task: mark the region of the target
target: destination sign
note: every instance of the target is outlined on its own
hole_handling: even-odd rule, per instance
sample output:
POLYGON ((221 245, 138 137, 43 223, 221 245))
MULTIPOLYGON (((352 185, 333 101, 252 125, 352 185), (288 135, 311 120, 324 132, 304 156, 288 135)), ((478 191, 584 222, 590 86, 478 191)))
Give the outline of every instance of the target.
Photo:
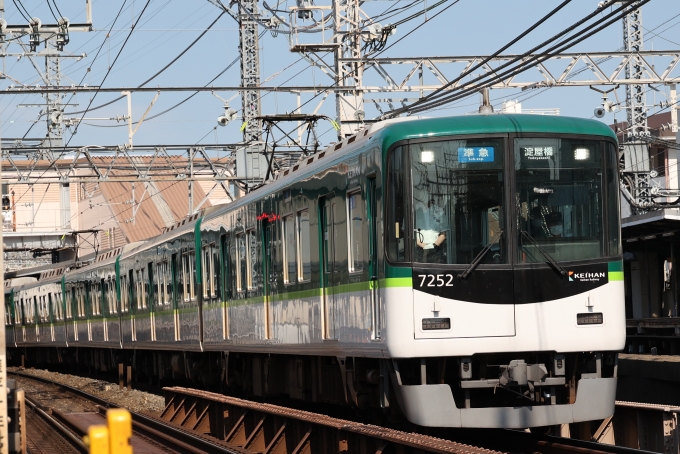
POLYGON ((490 146, 486 147, 458 147, 458 161, 461 163, 493 162, 494 162, 494 147, 490 146))

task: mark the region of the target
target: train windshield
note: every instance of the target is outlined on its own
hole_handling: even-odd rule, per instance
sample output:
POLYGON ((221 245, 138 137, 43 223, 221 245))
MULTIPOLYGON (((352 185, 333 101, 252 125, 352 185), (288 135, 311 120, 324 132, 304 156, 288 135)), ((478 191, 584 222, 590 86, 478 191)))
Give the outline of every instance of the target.
POLYGON ((523 264, 586 260, 620 255, 616 146, 602 141, 577 138, 536 137, 507 139, 499 137, 486 137, 426 142, 397 147, 391 154, 388 171, 387 224, 387 254, 392 261, 440 264, 509 264, 511 254, 515 263, 523 264))
POLYGON ((482 139, 466 139, 423 143, 410 146, 411 173, 415 246, 414 261, 423 263, 468 264, 478 257, 482 263, 506 263, 507 258, 501 246, 503 237, 504 163, 504 138, 486 138, 482 139))
POLYGON ((550 138, 519 138, 514 140, 514 153, 516 184, 517 239, 518 261, 522 263, 545 263, 548 255, 557 261, 581 260, 602 257, 605 253, 603 192, 604 156, 602 142, 589 140, 550 138))

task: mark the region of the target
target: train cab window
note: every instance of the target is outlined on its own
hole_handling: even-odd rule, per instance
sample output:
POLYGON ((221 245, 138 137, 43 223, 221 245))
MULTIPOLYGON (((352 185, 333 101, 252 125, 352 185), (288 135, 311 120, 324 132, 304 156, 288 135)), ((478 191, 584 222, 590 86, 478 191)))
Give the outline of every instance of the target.
POLYGON ((243 279, 246 274, 247 262, 247 258, 246 243, 245 234, 236 234, 236 286, 237 292, 242 292, 244 289, 243 283, 243 279))
POLYGON ((285 284, 291 284, 296 282, 298 265, 297 260, 297 255, 295 217, 291 215, 283 218, 284 249, 283 247, 284 265, 283 270, 285 284))
POLYGON ((308 282, 311 278, 311 252, 310 248, 311 244, 309 214, 309 210, 303 210, 298 212, 296 221, 297 225, 297 232, 296 236, 297 248, 297 256, 298 270, 297 268, 298 280, 301 282, 308 282))
POLYGON ((352 192, 347 195, 348 238, 348 265, 350 273, 357 273, 363 271, 364 259, 365 261, 364 252, 365 248, 364 245, 365 237, 362 232, 365 214, 364 204, 361 195, 361 190, 352 192))
POLYGON ((470 264, 483 252, 479 263, 497 264, 508 262, 503 239, 504 169, 505 140, 501 138, 474 138, 421 143, 410 146, 413 225, 413 260, 420 263, 470 264))
POLYGON ((519 217, 516 244, 520 263, 545 263, 547 252, 556 262, 599 258, 605 254, 604 207, 604 155, 601 141, 547 137, 515 139, 514 146, 517 193, 515 198, 519 217))

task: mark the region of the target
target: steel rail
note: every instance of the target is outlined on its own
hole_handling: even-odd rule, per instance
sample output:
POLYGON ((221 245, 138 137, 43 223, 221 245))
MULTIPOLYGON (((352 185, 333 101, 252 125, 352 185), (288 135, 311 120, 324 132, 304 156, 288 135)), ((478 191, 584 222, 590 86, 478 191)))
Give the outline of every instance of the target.
MULTIPOLYGON (((220 444, 219 440, 213 440, 205 438, 148 416, 129 410, 132 417, 133 434, 138 434, 157 442, 161 443, 168 448, 179 453, 194 454, 243 454, 247 452, 220 444)), ((97 404, 101 411, 110 408, 116 408, 120 406, 73 387, 43 378, 18 372, 7 372, 28 379, 56 386, 85 399, 97 404)), ((63 424, 52 418, 59 425, 66 430, 63 424)), ((38 412, 46 413, 37 407, 38 412)), ((79 440, 84 447, 83 441, 79 440)), ((87 447, 84 452, 88 452, 87 447)))
POLYGON ((67 427, 53 415, 51 415, 42 409, 39 404, 27 396, 25 396, 25 402, 30 407, 54 428, 64 437, 68 439, 79 451, 86 454, 89 453, 89 447, 83 442, 82 438, 76 435, 71 428, 67 427))

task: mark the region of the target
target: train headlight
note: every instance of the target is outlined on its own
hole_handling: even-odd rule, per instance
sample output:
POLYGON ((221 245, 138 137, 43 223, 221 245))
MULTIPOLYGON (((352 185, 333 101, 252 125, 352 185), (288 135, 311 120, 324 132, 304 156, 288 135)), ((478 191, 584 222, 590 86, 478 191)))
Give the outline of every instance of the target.
POLYGON ((422 151, 421 154, 421 162, 424 163, 429 163, 434 161, 434 152, 432 151, 422 151))
POLYGON ((589 159, 590 155, 590 151, 588 148, 580 147, 574 149, 574 159, 580 161, 589 159))

